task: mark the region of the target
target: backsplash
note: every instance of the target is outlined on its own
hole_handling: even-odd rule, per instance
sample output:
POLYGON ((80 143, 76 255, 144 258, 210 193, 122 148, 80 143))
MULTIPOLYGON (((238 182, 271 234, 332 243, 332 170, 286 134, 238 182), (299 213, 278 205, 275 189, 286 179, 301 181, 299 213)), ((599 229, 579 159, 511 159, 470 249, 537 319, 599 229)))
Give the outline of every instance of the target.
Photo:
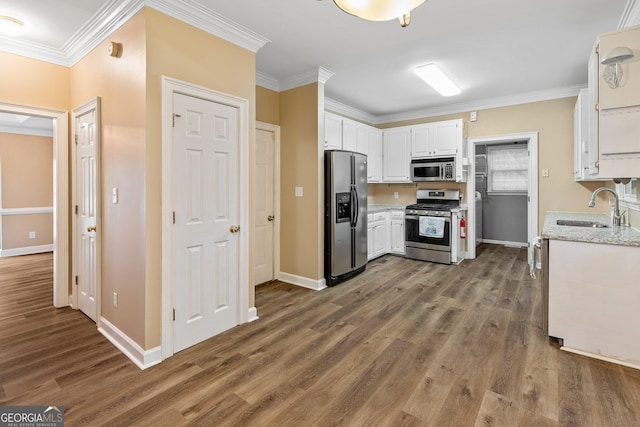
POLYGON ((416 203, 416 193, 418 188, 444 189, 458 189, 463 195, 463 199, 462 203, 466 203, 464 198, 464 194, 466 187, 465 183, 442 182, 444 183, 418 183, 396 184, 368 184, 368 204, 402 205, 403 206, 416 203), (398 198, 394 198, 396 191, 398 194, 398 198))

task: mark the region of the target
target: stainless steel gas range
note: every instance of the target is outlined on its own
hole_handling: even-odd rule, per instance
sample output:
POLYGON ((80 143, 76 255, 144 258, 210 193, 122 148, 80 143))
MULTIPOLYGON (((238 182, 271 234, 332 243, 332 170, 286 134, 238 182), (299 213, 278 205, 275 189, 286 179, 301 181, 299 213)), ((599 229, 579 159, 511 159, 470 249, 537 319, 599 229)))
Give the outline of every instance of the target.
POLYGON ((417 203, 406 207, 405 212, 405 257, 419 260, 435 262, 446 264, 451 264, 452 231, 451 216, 452 209, 460 207, 460 190, 443 189, 439 190, 427 189, 417 189, 417 203))

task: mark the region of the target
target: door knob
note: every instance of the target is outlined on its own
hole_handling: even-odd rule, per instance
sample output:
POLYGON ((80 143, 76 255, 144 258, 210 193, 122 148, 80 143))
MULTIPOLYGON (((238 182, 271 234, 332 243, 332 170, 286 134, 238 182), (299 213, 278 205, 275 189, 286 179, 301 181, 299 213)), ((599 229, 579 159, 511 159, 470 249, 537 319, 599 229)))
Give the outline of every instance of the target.
POLYGON ((273 215, 269 215, 271 216, 268 216, 268 221, 274 221, 275 217, 273 215))
POLYGON ((238 233, 240 231, 240 227, 234 225, 230 227, 230 232, 233 233, 238 233))
POLYGON ((87 232, 95 232, 96 230, 96 226, 91 226, 87 227, 87 232))

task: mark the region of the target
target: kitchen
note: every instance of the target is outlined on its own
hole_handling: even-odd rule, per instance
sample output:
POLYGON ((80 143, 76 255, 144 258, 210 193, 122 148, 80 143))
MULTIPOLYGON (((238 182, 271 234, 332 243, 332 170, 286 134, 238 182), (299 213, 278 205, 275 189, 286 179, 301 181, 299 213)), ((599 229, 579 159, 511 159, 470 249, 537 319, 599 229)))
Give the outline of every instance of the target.
MULTIPOLYGON (((334 111, 338 103, 325 98, 321 90, 325 82, 322 70, 318 72, 323 82, 280 91, 268 88, 268 83, 260 82, 256 90, 256 119, 281 125, 283 142, 282 163, 289 167, 282 169, 282 222, 288 226, 282 235, 282 271, 296 277, 319 281, 323 277, 321 257, 322 226, 320 194, 317 189, 321 174, 319 166, 319 136, 325 126, 320 118, 326 109, 334 111), (293 189, 298 186, 304 189, 303 198, 296 198, 293 189), (286 141, 297 141, 287 145, 286 141)), ((576 183, 564 174, 572 162, 573 148, 567 143, 573 139, 573 111, 576 95, 572 92, 562 97, 540 100, 530 98, 513 105, 496 105, 485 108, 477 108, 477 120, 471 123, 469 111, 429 114, 416 118, 392 119, 378 126, 383 128, 459 119, 466 123, 467 138, 514 134, 536 130, 540 140, 539 153, 540 167, 549 170, 549 176, 540 179, 539 227, 542 228, 543 213, 551 209, 574 210, 583 206, 600 183, 576 183)), ((371 202, 377 204, 399 204, 406 206, 416 202, 416 185, 407 183, 381 183, 371 185, 371 202)), ((143 317, 139 323, 145 331, 132 333, 138 343, 152 346, 159 341, 158 327, 143 317)), ((151 301, 159 301, 158 290, 145 290, 135 297, 151 301)), ((149 207, 158 205, 159 190, 151 186, 149 207)), ((602 197, 595 209, 603 212, 609 212, 602 197)), ((105 185, 110 188, 115 178, 112 174, 105 185)), ((153 310, 153 320, 159 317, 158 312, 153 310)), ((157 160, 160 156, 156 151, 151 157, 157 160)), ((464 191, 462 184, 451 185, 464 191)), ((130 237, 122 236, 125 242, 130 242, 130 237)), ((108 253, 113 254, 115 248, 111 247, 108 253)), ((142 223, 141 231, 146 229, 142 223)), ((150 231, 156 230, 152 225, 150 231)), ((460 267, 464 268, 465 260, 460 267)))

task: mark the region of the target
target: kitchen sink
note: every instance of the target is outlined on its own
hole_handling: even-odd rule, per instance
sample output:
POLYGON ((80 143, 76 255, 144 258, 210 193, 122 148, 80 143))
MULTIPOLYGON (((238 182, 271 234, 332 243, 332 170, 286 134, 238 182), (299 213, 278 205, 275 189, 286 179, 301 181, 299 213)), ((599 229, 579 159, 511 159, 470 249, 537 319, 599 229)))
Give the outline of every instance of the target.
POLYGON ((557 225, 566 226, 582 227, 601 228, 606 228, 610 225, 599 222, 594 221, 578 220, 570 220, 558 219, 556 222, 557 225))

